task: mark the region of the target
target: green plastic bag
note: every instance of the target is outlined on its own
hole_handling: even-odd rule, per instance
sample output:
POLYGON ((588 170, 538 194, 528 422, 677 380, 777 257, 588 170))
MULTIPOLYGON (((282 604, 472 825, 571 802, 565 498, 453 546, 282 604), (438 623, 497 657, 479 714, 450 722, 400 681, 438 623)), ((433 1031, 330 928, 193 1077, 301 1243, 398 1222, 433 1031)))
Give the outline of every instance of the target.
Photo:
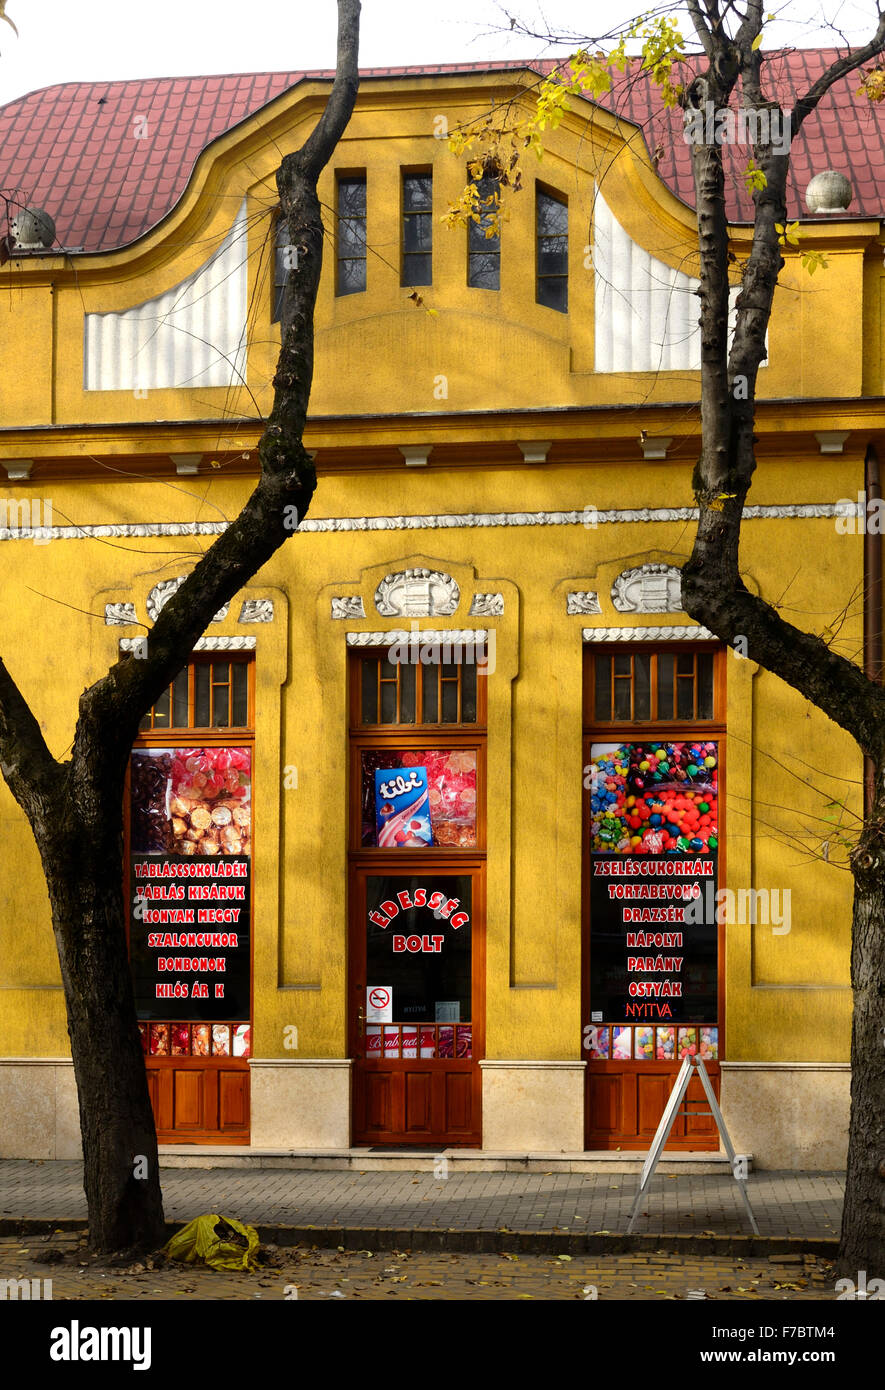
POLYGON ((220 1217, 216 1214, 208 1214, 196 1218, 170 1238, 164 1250, 170 1259, 190 1264, 201 1263, 215 1269, 251 1272, 256 1270, 256 1257, 259 1247, 259 1238, 256 1230, 233 1219, 220 1217))

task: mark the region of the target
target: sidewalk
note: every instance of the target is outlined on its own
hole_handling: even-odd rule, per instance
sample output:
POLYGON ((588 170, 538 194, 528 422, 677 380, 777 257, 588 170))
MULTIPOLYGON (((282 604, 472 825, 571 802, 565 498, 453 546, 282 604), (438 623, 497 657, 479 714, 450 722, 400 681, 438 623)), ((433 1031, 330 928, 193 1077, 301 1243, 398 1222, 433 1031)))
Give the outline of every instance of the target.
MULTIPOLYGON (((523 1234, 523 1248, 620 1248, 639 1181, 631 1174, 456 1172, 436 1177, 431 1167, 384 1172, 229 1169, 162 1169, 164 1209, 168 1222, 185 1222, 204 1212, 220 1212, 261 1228, 265 1238, 285 1243, 306 1238, 322 1245, 321 1235, 328 1232, 335 1244, 408 1243, 425 1248, 497 1249, 502 1230, 513 1246, 512 1234, 523 1234)), ((655 1175, 634 1230, 643 1245, 678 1236, 680 1245, 720 1248, 751 1237, 737 1186, 730 1174, 655 1175)), ((838 1239, 843 1193, 842 1173, 762 1172, 750 1174, 748 1193, 762 1238, 759 1249, 805 1249, 838 1239)), ((70 1161, 0 1160, 0 1231, 10 1232, 19 1221, 45 1223, 83 1221, 87 1217, 81 1163, 70 1161)))

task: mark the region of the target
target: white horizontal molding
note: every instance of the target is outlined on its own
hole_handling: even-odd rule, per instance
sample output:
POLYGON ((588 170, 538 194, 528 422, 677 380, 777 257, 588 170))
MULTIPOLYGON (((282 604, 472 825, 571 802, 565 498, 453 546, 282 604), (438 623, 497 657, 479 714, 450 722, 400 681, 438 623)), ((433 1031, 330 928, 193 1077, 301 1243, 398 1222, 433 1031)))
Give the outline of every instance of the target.
POLYGON ((583 643, 605 643, 621 641, 681 641, 718 640, 708 629, 695 625, 675 625, 671 626, 639 626, 583 628, 583 643))
POLYGON ((221 243, 193 275, 157 297, 119 313, 86 314, 84 326, 84 384, 87 391, 127 390, 140 393, 163 388, 230 387, 245 378, 248 292, 248 226, 245 198, 231 228, 221 243))
MULTIPOLYGON (((515 512, 354 517, 306 518, 297 529, 302 534, 489 528, 549 526, 586 526, 585 511, 515 512)), ((49 527, 0 528, 0 541, 41 540, 114 539, 140 539, 187 536, 212 536, 221 534, 229 527, 227 522, 126 523, 49 527)), ((844 518, 848 513, 844 501, 840 507, 838 503, 810 503, 744 507, 743 520, 821 519, 844 518)), ((594 512, 594 525, 687 522, 698 521, 698 508, 663 508, 615 509, 594 512)))
MULTIPOLYGON (((202 636, 194 645, 193 651, 205 651, 256 650, 257 641, 256 636, 234 635, 202 636)), ((120 652, 143 650, 143 644, 149 643, 149 636, 138 638, 121 638, 119 644, 120 652)))
POLYGON ((346 636, 347 646, 382 646, 405 643, 441 645, 439 644, 480 644, 485 642, 488 636, 488 631, 483 629, 462 629, 448 630, 438 629, 407 632, 399 628, 385 631, 347 631, 346 636))

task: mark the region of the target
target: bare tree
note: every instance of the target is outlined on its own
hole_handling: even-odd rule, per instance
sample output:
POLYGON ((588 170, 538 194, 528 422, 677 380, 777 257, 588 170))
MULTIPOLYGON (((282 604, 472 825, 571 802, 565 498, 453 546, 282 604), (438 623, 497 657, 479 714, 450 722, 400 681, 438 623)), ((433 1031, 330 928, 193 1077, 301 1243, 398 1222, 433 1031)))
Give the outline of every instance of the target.
MULTIPOLYGON (((853 996, 851 1112, 847 1179, 839 1259, 842 1271, 885 1273, 885 984, 885 690, 820 638, 786 622, 767 600, 748 591, 740 574, 741 520, 756 464, 754 429, 756 387, 777 280, 783 264, 781 234, 786 225, 789 155, 771 141, 754 145, 754 157, 765 183, 752 191, 755 210, 752 249, 743 271, 733 343, 728 342, 728 235, 721 145, 699 141, 692 144, 701 265, 701 452, 693 479, 700 515, 691 558, 683 568, 682 598, 687 612, 729 643, 744 637, 748 656, 785 680, 853 736, 874 767, 873 793, 851 861, 854 889, 851 971, 853 996)), ((722 6, 718 0, 687 0, 688 12, 707 61, 683 96, 687 108, 724 108, 738 85, 743 108, 785 117, 777 102, 766 96, 760 37, 764 20, 762 0, 722 6)), ((830 88, 885 50, 885 14, 877 3, 878 25, 869 43, 839 58, 795 103, 791 117, 793 138, 830 88)), ((752 128, 770 133, 776 123, 770 119, 752 128)))
POLYGON ((71 756, 64 764, 51 756, 36 719, 6 665, 0 660, 0 763, 7 785, 27 816, 37 844, 46 880, 62 978, 79 1102, 91 1247, 99 1251, 156 1247, 165 1238, 156 1136, 138 1031, 126 944, 122 846, 122 808, 126 764, 143 715, 186 662, 214 614, 234 596, 288 538, 307 513, 316 485, 315 469, 302 441, 313 374, 314 310, 322 263, 323 227, 316 184, 352 115, 359 85, 358 58, 360 0, 338 0, 337 70, 325 110, 301 149, 283 157, 276 181, 291 245, 298 249, 297 272, 288 275, 282 312, 282 346, 273 383, 273 407, 259 442, 260 478, 240 514, 216 540, 157 618, 139 659, 127 654, 81 696, 71 756), (136 1177, 136 1156, 146 1159, 147 1177, 136 1177))

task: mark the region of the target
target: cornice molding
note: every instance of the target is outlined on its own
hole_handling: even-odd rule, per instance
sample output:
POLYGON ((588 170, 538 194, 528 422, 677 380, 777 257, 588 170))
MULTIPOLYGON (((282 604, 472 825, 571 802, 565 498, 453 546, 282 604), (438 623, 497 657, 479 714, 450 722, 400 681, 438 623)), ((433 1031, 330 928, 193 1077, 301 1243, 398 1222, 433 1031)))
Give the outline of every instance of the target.
MULTIPOLYGON (((584 510, 574 511, 511 512, 315 518, 307 517, 298 528, 300 533, 436 530, 481 528, 485 527, 586 526, 584 510)), ((47 540, 116 539, 140 539, 187 536, 212 536, 222 534, 228 527, 228 522, 198 522, 194 523, 124 523, 43 528, 0 528, 0 541, 31 540, 38 538, 45 544, 47 540)), ((802 503, 744 507, 743 520, 826 519, 845 516, 847 511, 836 503, 802 503)), ((596 525, 617 524, 690 522, 699 520, 697 507, 599 510, 595 515, 596 525)))

